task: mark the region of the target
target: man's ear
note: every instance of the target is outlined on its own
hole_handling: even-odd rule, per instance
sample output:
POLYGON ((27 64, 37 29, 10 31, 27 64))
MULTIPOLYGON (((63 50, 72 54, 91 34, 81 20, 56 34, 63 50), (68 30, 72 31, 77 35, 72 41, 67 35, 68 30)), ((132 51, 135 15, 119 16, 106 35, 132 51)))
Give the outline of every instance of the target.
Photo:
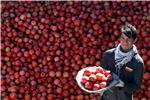
POLYGON ((137 41, 137 37, 134 41, 135 44, 137 41))

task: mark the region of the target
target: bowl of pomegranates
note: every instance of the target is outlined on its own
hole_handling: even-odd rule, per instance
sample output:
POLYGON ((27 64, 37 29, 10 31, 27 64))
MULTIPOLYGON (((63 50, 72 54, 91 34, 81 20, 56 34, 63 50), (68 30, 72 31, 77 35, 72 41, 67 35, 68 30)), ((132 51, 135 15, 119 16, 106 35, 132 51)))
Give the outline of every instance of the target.
POLYGON ((100 67, 93 66, 91 67, 87 67, 80 70, 77 75, 76 78, 77 83, 80 88, 85 91, 89 93, 101 93, 109 89, 114 86, 118 83, 119 77, 115 74, 108 70, 106 70, 99 66, 100 67))

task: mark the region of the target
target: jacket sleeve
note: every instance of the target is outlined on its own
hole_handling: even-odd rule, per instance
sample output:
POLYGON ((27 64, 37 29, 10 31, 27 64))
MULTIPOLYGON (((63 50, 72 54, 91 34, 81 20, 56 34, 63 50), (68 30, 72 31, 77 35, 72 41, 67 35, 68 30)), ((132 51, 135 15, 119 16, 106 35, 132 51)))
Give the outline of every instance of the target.
POLYGON ((108 66, 107 61, 107 53, 106 51, 103 55, 102 60, 101 67, 105 69, 107 69, 108 66))
POLYGON ((137 65, 137 68, 134 74, 134 79, 132 83, 125 83, 125 86, 123 88, 126 92, 131 91, 132 93, 132 91, 140 89, 140 87, 142 83, 144 70, 144 64, 141 62, 140 61, 137 65))

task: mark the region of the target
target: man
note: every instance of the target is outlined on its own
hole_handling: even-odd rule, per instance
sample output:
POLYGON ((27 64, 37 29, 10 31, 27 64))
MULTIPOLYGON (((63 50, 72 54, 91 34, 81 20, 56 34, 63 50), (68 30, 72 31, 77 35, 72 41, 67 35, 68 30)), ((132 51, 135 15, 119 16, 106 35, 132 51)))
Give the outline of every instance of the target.
POLYGON ((141 85, 143 77, 144 64, 142 59, 138 53, 138 52, 135 45, 134 44, 137 40, 137 32, 135 27, 130 24, 123 26, 121 29, 120 43, 117 47, 106 51, 103 56, 102 63, 102 67, 105 69, 110 70, 118 75, 121 81, 120 80, 120 84, 117 85, 119 86, 115 86, 109 91, 110 90, 105 91, 101 98, 101 100, 133 100, 132 92, 139 89, 141 85))

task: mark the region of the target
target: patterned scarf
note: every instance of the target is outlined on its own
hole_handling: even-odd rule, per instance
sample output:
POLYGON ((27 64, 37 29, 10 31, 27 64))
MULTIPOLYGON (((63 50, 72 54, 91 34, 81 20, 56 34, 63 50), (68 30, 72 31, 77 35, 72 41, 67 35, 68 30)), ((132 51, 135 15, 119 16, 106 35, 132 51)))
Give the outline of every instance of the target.
POLYGON ((137 49, 135 45, 133 45, 133 47, 129 52, 125 53, 120 50, 120 44, 116 47, 115 54, 115 59, 116 65, 114 65, 120 69, 123 65, 127 64, 130 60, 131 62, 132 57, 137 53, 138 53, 137 49))

